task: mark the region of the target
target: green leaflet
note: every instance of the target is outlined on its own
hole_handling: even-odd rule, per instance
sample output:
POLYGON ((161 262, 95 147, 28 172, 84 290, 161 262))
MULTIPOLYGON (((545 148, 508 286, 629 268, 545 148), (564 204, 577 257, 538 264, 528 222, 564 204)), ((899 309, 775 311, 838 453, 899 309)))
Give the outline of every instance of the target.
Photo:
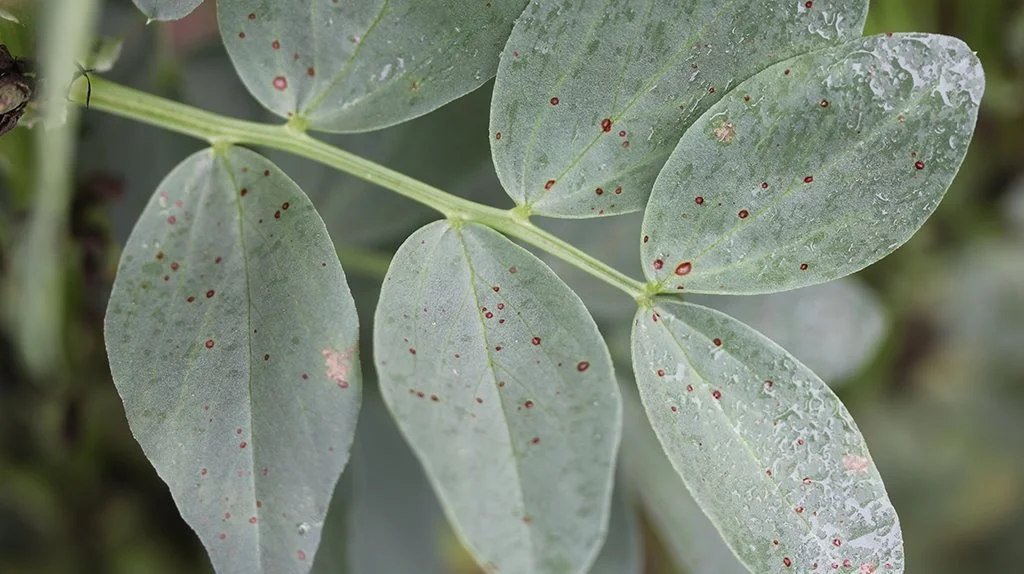
POLYGON ((375 360, 384 399, 425 468, 457 533, 485 569, 528 574, 585 572, 593 562, 605 537, 621 421, 621 405, 607 348, 581 301, 538 259, 493 230, 474 223, 435 222, 414 233, 396 253, 384 283, 374 323, 375 360))
POLYGON ((563 217, 591 217, 642 210, 657 175, 686 129, 712 105, 743 80, 786 58, 860 36, 869 3, 865 0, 817 0, 809 10, 803 2, 713 0, 572 2, 544 0, 531 3, 513 29, 498 69, 491 114, 492 151, 499 176, 508 194, 520 205, 529 205, 533 213, 563 217))
POLYGON ((973 132, 985 81, 980 62, 960 40, 936 35, 900 34, 865 38, 779 63, 740 85, 707 112, 685 134, 657 180, 644 218, 642 252, 645 274, 665 290, 730 294, 769 293, 822 283, 850 274, 884 257, 906 241, 935 209, 961 164, 973 132))
POLYGON ((845 407, 819 378, 780 347, 752 329, 722 313, 691 304, 657 300, 653 308, 640 308, 633 327, 633 364, 640 395, 651 424, 670 460, 696 500, 738 558, 753 572, 802 572, 844 567, 868 571, 903 572, 903 544, 898 519, 860 433, 845 407))
POLYGON ((255 2, 251 0, 217 0, 221 34, 237 70, 250 91, 266 108, 283 117, 302 116, 315 129, 334 132, 360 132, 390 126, 426 113, 481 86, 495 74, 500 50, 526 2, 522 0, 483 2, 451 2, 443 0, 369 0, 357 2, 330 2, 326 0, 283 0, 275 2, 255 2))
POLYGON ((190 14, 194 10, 204 1, 202 0, 133 0, 138 9, 143 12, 146 16, 152 20, 179 20, 190 14))
POLYGON ((218 572, 302 573, 311 566, 331 493, 348 457, 361 396, 356 311, 341 268, 323 223, 302 191, 269 161, 241 147, 204 151, 192 155, 167 176, 143 212, 124 250, 105 319, 105 336, 112 373, 134 435, 171 492, 184 519, 196 530, 218 572))
MULTIPOLYGON (((373 574, 390 573, 443 574, 451 571, 450 556, 446 562, 446 538, 449 534, 442 511, 420 464, 400 433, 394 421, 378 397, 364 396, 356 442, 350 463, 337 487, 324 529, 324 536, 312 573, 317 574, 373 574), (341 488, 346 480, 357 483, 354 496, 341 488), (329 552, 337 555, 333 561, 328 560, 329 552), (351 554, 351 559, 342 558, 345 553, 351 554)), ((607 539, 589 574, 639 574, 642 570, 642 538, 635 514, 627 496, 617 484, 612 496, 607 539)))

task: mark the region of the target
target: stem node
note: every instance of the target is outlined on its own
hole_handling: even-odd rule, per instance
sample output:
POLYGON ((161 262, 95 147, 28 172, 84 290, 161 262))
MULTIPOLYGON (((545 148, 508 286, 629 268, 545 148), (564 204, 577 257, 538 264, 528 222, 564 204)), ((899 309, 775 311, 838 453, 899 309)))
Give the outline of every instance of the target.
MULTIPOLYGON (((96 77, 93 81, 92 107, 110 113, 208 141, 217 153, 223 153, 229 145, 244 144, 273 148, 313 160, 360 178, 437 210, 457 226, 466 221, 473 221, 529 243, 563 260, 624 292, 639 302, 651 299, 651 287, 629 277, 570 244, 534 225, 529 219, 532 209, 525 203, 507 211, 484 205, 454 195, 306 135, 309 119, 295 114, 286 124, 272 125, 229 118, 139 91, 96 77)), ((73 92, 73 99, 80 104, 84 104, 80 88, 73 92)))

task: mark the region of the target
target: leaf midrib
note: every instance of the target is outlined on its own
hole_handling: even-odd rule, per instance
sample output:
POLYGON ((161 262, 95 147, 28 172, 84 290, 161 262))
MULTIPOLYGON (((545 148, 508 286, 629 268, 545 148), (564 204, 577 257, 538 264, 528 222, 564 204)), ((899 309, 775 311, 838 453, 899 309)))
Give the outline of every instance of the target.
MULTIPOLYGON (((643 98, 644 94, 677 64, 681 56, 691 49, 696 39, 704 35, 709 25, 716 20, 718 15, 724 10, 732 6, 737 0, 727 0, 714 14, 715 18, 707 18, 700 29, 690 36, 685 44, 671 56, 668 62, 649 79, 619 113, 613 114, 611 118, 613 122, 620 120, 643 98)), ((527 191, 525 187, 527 168, 530 161, 532 148, 536 140, 547 113, 544 113, 536 120, 532 134, 524 154, 524 165, 521 177, 520 184, 523 191, 524 204, 531 206, 543 202, 545 195, 541 195, 536 201, 527 200, 527 191)), ((554 179, 559 180, 578 165, 603 135, 600 131, 591 140, 569 163, 554 179)), ((557 80, 554 89, 559 88, 568 76, 571 68, 567 67, 567 71, 557 80)), ((573 62, 577 61, 582 55, 586 42, 579 42, 581 48, 573 62)), ((772 62, 762 69, 752 73, 748 78, 752 77, 779 62, 772 62)), ((692 123, 684 127, 681 136, 702 116, 697 117, 692 123)), ((733 92, 734 88, 724 92, 722 98, 733 92)), ((588 32, 588 40, 593 31, 592 27, 588 32)), ((695 11, 699 11, 700 7, 699 1, 695 11)), ((595 28, 600 18, 594 22, 595 28)), ((672 107, 677 106, 674 102, 672 107)))
MULTIPOLYGON (((675 332, 668 326, 665 317, 680 321, 691 332, 710 343, 711 341, 704 332, 694 327, 670 310, 663 307, 654 307, 666 311, 664 315, 659 315, 662 319, 659 323, 661 328, 668 333, 672 341, 681 352, 684 360, 689 368, 708 389, 712 387, 707 378, 696 368, 691 360, 686 348, 676 336, 675 332)), ((758 468, 768 468, 752 448, 744 435, 735 431, 735 422, 728 415, 722 407, 718 406, 716 411, 727 424, 732 435, 738 439, 758 468)), ((777 479, 768 481, 779 496, 788 506, 783 510, 790 510, 796 506, 781 488, 777 479)), ((807 518, 800 514, 796 514, 809 537, 813 537, 814 532, 807 518)), ((735 549, 732 541, 723 535, 723 539, 737 557, 741 556, 735 549)), ((733 355, 723 346, 720 350, 741 364, 745 365, 744 361, 733 355)), ((677 472, 691 490, 689 484, 690 480, 677 467, 677 472)), ((716 518, 706 512, 708 517, 718 529, 719 524, 716 518)), ((828 555, 827 548, 823 543, 818 543, 819 551, 825 547, 824 555, 828 555)), ((674 467, 676 467, 675 457, 669 457, 674 467)), ((699 307, 695 305, 683 303, 682 306, 699 307)), ((661 437, 655 428, 660 442, 661 437)))
MULTIPOLYGON (((509 427, 509 422, 506 413, 506 403, 500 390, 495 386, 494 390, 501 404, 502 427, 508 440, 509 448, 512 453, 512 465, 513 473, 516 483, 516 490, 521 506, 525 509, 525 495, 523 487, 523 482, 516 457, 518 453, 509 427)), ((475 310, 481 308, 475 278, 476 273, 463 234, 463 230, 447 224, 447 231, 454 231, 463 254, 467 267, 471 292, 473 296, 475 310)), ((493 361, 491 357, 486 325, 483 318, 476 312, 478 319, 484 344, 484 349, 487 354, 487 368, 491 373, 492 385, 497 379, 493 361)), ((533 537, 528 527, 525 527, 525 541, 530 550, 526 554, 535 571, 536 565, 536 558, 533 537)))
MULTIPOLYGON (((244 226, 244 209, 241 202, 241 194, 233 191, 239 188, 237 180, 228 157, 230 151, 216 155, 223 163, 224 170, 231 180, 232 186, 230 190, 220 190, 232 194, 237 212, 236 220, 238 228, 240 250, 242 254, 242 258, 246 290, 246 331, 249 360, 246 365, 248 390, 247 397, 248 407, 246 413, 248 419, 249 441, 250 480, 254 501, 259 499, 257 484, 256 453, 257 446, 256 429, 252 422, 253 404, 253 379, 252 366, 253 362, 252 319, 252 286, 248 253, 246 246, 244 226)), ((263 571, 263 554, 261 540, 262 523, 258 523, 255 531, 257 552, 255 554, 259 571, 263 571)))
MULTIPOLYGON (((889 126, 892 119, 907 113, 913 108, 917 107, 928 93, 925 89, 921 94, 905 107, 898 109, 895 113, 891 113, 878 122, 865 137, 856 141, 834 156, 832 161, 825 163, 818 171, 822 173, 830 173, 833 168, 843 160, 848 159, 856 150, 853 148, 862 148, 883 133, 889 126)), ((692 257, 691 261, 695 262, 722 243, 748 227, 767 213, 775 208, 798 190, 807 189, 807 185, 792 184, 789 188, 780 193, 760 210, 749 215, 750 217, 735 225, 716 240, 692 257)), ((662 285, 672 280, 671 276, 667 276, 662 285)))
MULTIPOLYGON (((387 14, 390 4, 390 0, 383 0, 380 10, 375 18, 361 38, 341 69, 329 82, 326 87, 312 97, 301 112, 301 115, 307 117, 317 109, 338 84, 346 78, 350 72, 352 67, 358 56, 362 51, 367 39, 374 31, 387 14)), ((317 52, 316 47, 314 47, 314 52, 317 52)))

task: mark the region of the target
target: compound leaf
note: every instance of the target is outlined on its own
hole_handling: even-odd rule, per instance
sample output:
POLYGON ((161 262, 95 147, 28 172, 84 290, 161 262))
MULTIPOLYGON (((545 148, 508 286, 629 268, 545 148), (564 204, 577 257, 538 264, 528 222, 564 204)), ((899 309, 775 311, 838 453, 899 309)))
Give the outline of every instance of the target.
POLYGON ((865 0, 820 0, 812 3, 763 0, 742 3, 729 0, 568 2, 545 0, 531 3, 512 31, 498 68, 491 117, 492 150, 501 183, 517 204, 530 206, 534 213, 565 217, 590 217, 642 210, 657 174, 687 128, 735 85, 780 60, 860 36, 869 3, 865 0))
POLYGON ((620 431, 621 404, 608 351, 595 325, 579 298, 534 256, 491 229, 472 223, 454 223, 434 222, 414 233, 396 253, 384 283, 375 319, 375 362, 384 399, 426 470, 458 535, 487 571, 558 574, 587 571, 601 547, 608 518, 615 459, 620 431))
POLYGON ((865 38, 779 63, 740 85, 703 115, 685 134, 657 180, 644 218, 642 250, 645 274, 665 290, 733 294, 769 293, 822 283, 853 273, 889 254, 913 235, 937 206, 959 168, 971 139, 985 82, 979 59, 958 39, 936 35, 900 34, 865 38))
POLYGON ((270 162, 247 149, 204 150, 189 157, 165 178, 143 212, 125 247, 105 319, 105 338, 114 381, 122 398, 132 432, 172 494, 184 519, 196 530, 218 572, 305 573, 311 566, 331 493, 347 459, 354 432, 361 391, 357 341, 357 316, 345 277, 323 223, 302 191, 270 162))
POLYGON ((899 521, 857 426, 838 398, 816 375, 760 333, 722 313, 688 303, 657 301, 652 308, 640 308, 633 324, 633 364, 640 395, 651 424, 668 457, 696 500, 738 558, 753 572, 799 572, 844 568, 868 572, 903 572, 903 545, 899 521))
POLYGON ((250 0, 218 0, 218 16, 221 33, 238 73, 257 100, 281 117, 302 116, 316 129, 335 132, 358 132, 386 127, 424 114, 482 85, 495 74, 501 48, 526 3, 522 0, 486 2, 451 2, 444 0, 372 0, 353 2, 318 0, 292 0, 269 3, 250 0))

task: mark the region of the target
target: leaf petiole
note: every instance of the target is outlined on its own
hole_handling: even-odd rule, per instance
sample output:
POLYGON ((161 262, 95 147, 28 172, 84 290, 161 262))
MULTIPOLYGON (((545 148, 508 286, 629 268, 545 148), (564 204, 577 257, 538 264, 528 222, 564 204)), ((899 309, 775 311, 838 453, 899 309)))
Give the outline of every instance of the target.
POLYGON ((320 141, 287 124, 273 125, 226 117, 140 91, 94 76, 91 80, 91 105, 87 104, 90 98, 77 84, 72 91, 71 100, 75 103, 208 141, 211 145, 240 144, 263 146, 284 151, 319 162, 404 196, 439 211, 449 219, 474 221, 531 244, 559 258, 639 300, 646 298, 646 286, 533 224, 526 215, 515 210, 502 210, 456 196, 361 157, 320 141))

